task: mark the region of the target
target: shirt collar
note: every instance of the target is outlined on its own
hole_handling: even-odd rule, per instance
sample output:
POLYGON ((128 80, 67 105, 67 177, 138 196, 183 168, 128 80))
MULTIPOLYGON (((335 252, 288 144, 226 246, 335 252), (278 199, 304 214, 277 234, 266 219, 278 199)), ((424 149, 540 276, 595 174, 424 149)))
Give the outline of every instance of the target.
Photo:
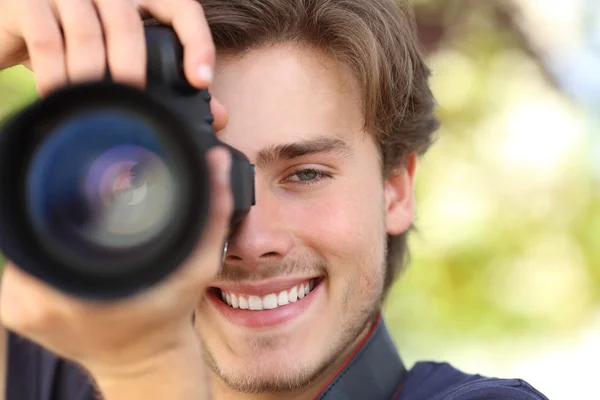
POLYGON ((379 314, 370 332, 338 372, 313 400, 345 400, 362 399, 385 400, 392 399, 398 391, 407 372, 382 317, 379 314))

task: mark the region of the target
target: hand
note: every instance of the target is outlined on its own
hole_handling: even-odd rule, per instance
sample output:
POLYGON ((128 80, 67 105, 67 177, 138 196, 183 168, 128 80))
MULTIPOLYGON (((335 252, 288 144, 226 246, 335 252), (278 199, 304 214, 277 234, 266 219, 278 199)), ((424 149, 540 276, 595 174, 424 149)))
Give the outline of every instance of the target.
MULTIPOLYGON (((107 65, 115 81, 142 88, 145 84, 147 60, 143 23, 140 13, 147 13, 164 23, 173 27, 184 47, 184 70, 189 83, 198 88, 206 88, 210 85, 216 57, 214 44, 201 6, 196 0, 0 0, 0 69, 23 64, 34 72, 39 93, 43 97, 53 90, 66 84, 104 78, 107 65)), ((223 129, 227 118, 224 107, 216 100, 212 100, 211 105, 216 130, 223 129)))
POLYGON ((153 288, 135 297, 111 303, 91 303, 70 297, 63 293, 26 274, 9 262, 6 266, 0 289, 0 322, 7 328, 38 343, 56 354, 79 363, 98 379, 108 381, 144 374, 166 360, 174 360, 173 354, 184 354, 188 358, 201 360, 201 350, 192 322, 193 311, 203 293, 220 268, 233 202, 229 180, 230 157, 228 151, 217 147, 208 153, 208 162, 211 173, 211 214, 209 222, 195 252, 172 276, 153 288))

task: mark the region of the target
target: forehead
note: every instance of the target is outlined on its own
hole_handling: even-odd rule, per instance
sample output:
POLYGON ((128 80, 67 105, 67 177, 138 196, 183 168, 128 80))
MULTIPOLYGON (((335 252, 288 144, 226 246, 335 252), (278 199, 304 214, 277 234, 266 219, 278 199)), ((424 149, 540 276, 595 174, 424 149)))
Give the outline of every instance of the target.
POLYGON ((265 146, 329 135, 351 142, 363 136, 363 113, 358 85, 353 75, 346 66, 333 60, 320 51, 311 47, 292 45, 278 45, 256 49, 239 56, 218 56, 215 78, 211 91, 225 106, 229 114, 228 126, 218 135, 221 139, 250 155, 265 146))

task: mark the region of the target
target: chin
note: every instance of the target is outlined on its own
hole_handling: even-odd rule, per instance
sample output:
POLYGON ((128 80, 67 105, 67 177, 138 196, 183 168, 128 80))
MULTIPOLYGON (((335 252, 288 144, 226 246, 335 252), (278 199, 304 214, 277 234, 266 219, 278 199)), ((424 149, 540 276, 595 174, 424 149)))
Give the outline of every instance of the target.
POLYGON ((250 329, 242 327, 228 326, 223 329, 217 329, 217 324, 213 325, 210 334, 211 340, 205 344, 220 364, 233 366, 239 365, 259 371, 274 369, 274 371, 296 364, 306 364, 306 360, 314 360, 313 352, 322 347, 326 344, 321 342, 326 337, 331 337, 327 333, 323 321, 318 315, 301 323, 287 324, 261 329, 250 329))
POLYGON ((214 373, 228 386, 235 391, 248 393, 271 392, 283 392, 295 390, 303 387, 315 380, 324 369, 319 356, 323 357, 322 344, 314 342, 310 343, 310 337, 305 330, 289 333, 282 332, 258 335, 240 336, 232 343, 205 347, 209 364, 214 373))

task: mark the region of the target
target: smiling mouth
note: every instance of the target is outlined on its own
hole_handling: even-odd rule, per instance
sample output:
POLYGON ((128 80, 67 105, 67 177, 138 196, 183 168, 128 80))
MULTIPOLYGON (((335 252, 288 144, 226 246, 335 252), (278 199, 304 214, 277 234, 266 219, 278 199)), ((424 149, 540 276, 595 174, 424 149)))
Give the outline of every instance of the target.
POLYGON ((230 292, 214 287, 210 289, 215 291, 218 298, 225 304, 235 309, 249 310, 254 311, 270 310, 279 308, 294 303, 299 302, 307 296, 322 282, 323 278, 309 279, 285 290, 261 296, 230 292))

